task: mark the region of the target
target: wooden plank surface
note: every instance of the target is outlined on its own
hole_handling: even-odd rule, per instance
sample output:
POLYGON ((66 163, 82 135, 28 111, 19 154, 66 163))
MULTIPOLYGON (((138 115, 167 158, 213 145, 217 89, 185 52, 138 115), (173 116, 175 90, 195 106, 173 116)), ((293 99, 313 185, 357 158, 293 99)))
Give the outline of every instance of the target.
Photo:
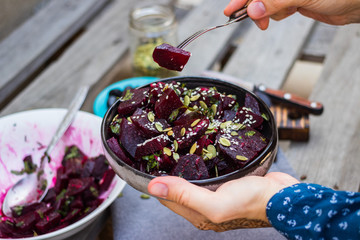
MULTIPOLYGON (((181 73, 181 75, 196 75, 207 69, 209 69, 218 56, 222 54, 227 45, 230 41, 232 36, 237 29, 237 28, 241 27, 241 23, 236 23, 229 26, 211 31, 201 36, 186 47, 185 50, 190 51, 192 55, 184 69, 181 73)), ((229 19, 223 14, 223 10, 229 2, 228 0, 207 0, 205 4, 200 4, 188 14, 184 20, 180 22, 179 31, 179 43, 201 29, 219 25, 225 23, 229 19)))
POLYGON ((96 82, 122 57, 128 48, 128 35, 126 35, 128 23, 128 14, 129 8, 137 1, 131 0, 118 0, 113 2, 95 22, 67 49, 59 59, 50 66, 8 105, 3 110, 0 115, 3 115, 29 109, 49 107, 68 107, 69 104, 75 93, 84 80, 88 82, 96 82))
POLYGON ((305 60, 322 62, 329 51, 330 50, 330 46, 333 41, 334 37, 339 26, 330 25, 320 22, 316 22, 311 34, 308 40, 305 44, 302 50, 301 54, 301 58, 305 60))
POLYGON ((275 22, 271 20, 269 30, 263 31, 259 30, 254 24, 243 37, 239 46, 228 62, 224 69, 225 73, 232 75, 250 82, 259 84, 262 83, 273 88, 280 88, 285 80, 291 68, 292 67, 309 35, 315 22, 296 13, 285 21, 275 22))
POLYGON ((297 172, 299 176, 304 175, 307 181, 345 190, 359 191, 360 181, 360 166, 359 162, 360 154, 360 111, 358 111, 360 100, 360 25, 350 25, 339 29, 324 63, 324 70, 313 91, 311 97, 323 103, 325 110, 321 116, 311 118, 310 125, 311 130, 310 141, 302 144, 298 143, 292 143, 286 153, 287 157, 297 172))
POLYGON ((5 104, 14 93, 19 91, 22 86, 27 84, 28 78, 33 74, 63 45, 89 21, 98 10, 104 6, 109 0, 81 0, 75 1, 65 0, 63 1, 52 1, 35 15, 23 24, 8 37, 0 43, 0 70, 1 74, 0 83, 0 107, 4 106, 5 104))

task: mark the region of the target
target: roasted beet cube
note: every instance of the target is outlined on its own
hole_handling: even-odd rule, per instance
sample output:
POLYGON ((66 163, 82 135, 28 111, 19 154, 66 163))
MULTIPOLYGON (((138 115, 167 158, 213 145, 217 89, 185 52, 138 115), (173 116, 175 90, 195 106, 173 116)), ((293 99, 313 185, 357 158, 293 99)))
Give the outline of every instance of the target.
POLYGON ((42 219, 36 223, 35 227, 39 232, 43 233, 47 232, 53 228, 58 224, 60 223, 61 217, 60 213, 59 213, 55 211, 53 212, 52 212, 42 219))
POLYGON ((83 165, 82 171, 81 174, 81 178, 85 177, 89 177, 92 176, 92 172, 94 171, 95 163, 94 159, 88 159, 83 165))
POLYGON ((47 215, 54 210, 54 207, 50 205, 47 205, 43 206, 39 208, 35 211, 41 219, 45 216, 47 215))
POLYGON ((251 109, 253 113, 254 113, 261 116, 261 114, 259 105, 258 101, 251 95, 252 94, 246 93, 245 97, 245 101, 244 106, 247 108, 251 109))
POLYGON ((191 55, 191 53, 182 49, 178 48, 175 47, 165 43, 161 45, 156 47, 153 53, 153 57, 154 61, 158 63, 160 66, 170 70, 181 71, 184 67, 188 61, 191 55))
POLYGON ((221 97, 222 101, 222 104, 223 110, 228 110, 232 109, 235 105, 236 104, 236 100, 232 97, 228 96, 223 96, 221 97))
POLYGON ((197 147, 195 153, 195 154, 200 155, 202 155, 202 152, 205 146, 206 146, 207 140, 207 135, 204 135, 200 137, 196 142, 197 143, 197 147))
POLYGON ((45 205, 45 203, 39 202, 32 202, 34 203, 30 203, 18 206, 15 206, 11 208, 12 214, 14 217, 18 217, 26 214, 30 212, 33 212, 39 208, 45 205))
POLYGON ((179 158, 177 165, 175 167, 172 172, 172 175, 177 176, 179 176, 189 180, 194 180, 205 179, 209 177, 208 171, 203 160, 200 156, 193 154, 188 154, 179 158))
POLYGON ((95 165, 94 167, 91 175, 95 178, 95 180, 101 180, 104 174, 109 168, 109 166, 106 159, 104 155, 100 155, 94 158, 95 165))
POLYGON ((43 200, 43 202, 47 203, 51 203, 55 202, 56 199, 56 195, 55 188, 50 188, 47 193, 43 200))
POLYGON ((16 227, 21 231, 27 231, 31 229, 40 218, 40 217, 36 212, 32 211, 23 215, 16 219, 16 227))
POLYGON ((84 178, 70 179, 68 185, 67 191, 67 195, 72 196, 81 193, 91 185, 94 180, 92 177, 87 177, 89 178, 84 178))
POLYGON ((148 99, 148 94, 149 88, 143 88, 141 89, 131 89, 126 91, 125 96, 121 97, 120 100, 121 101, 119 105, 118 106, 118 113, 120 117, 131 115, 136 109, 144 106, 148 99))
POLYGON ((62 219, 62 222, 66 222, 70 224, 72 223, 79 218, 79 216, 81 213, 81 208, 75 208, 71 210, 66 216, 66 217, 62 219))
POLYGON ((78 158, 73 158, 66 160, 64 164, 65 170, 65 174, 70 177, 78 177, 81 175, 83 166, 82 165, 82 159, 78 158))
POLYGON ((239 136, 244 140, 245 146, 257 152, 261 152, 266 146, 268 142, 267 140, 261 133, 254 129, 250 127, 246 127, 245 129, 242 129, 238 131, 239 136))
POLYGON ((73 145, 72 146, 66 147, 65 151, 65 155, 62 161, 62 165, 65 166, 65 162, 70 159, 75 158, 81 159, 82 161, 86 159, 87 158, 86 156, 77 146, 73 145))
POLYGON ((89 187, 85 189, 82 193, 82 196, 83 198, 86 202, 89 201, 93 200, 99 197, 100 196, 99 187, 97 183, 92 182, 89 187))
POLYGON ((171 170, 174 166, 176 163, 171 157, 165 154, 163 154, 159 157, 156 157, 156 158, 159 163, 159 170, 166 171, 171 171, 171 170))
POLYGON ((122 130, 120 136, 120 141, 122 145, 129 154, 133 157, 135 157, 137 149, 137 145, 140 144, 144 143, 146 139, 145 139, 143 135, 137 128, 134 124, 126 120, 123 120, 121 124, 121 128, 122 130))
POLYGON ((146 138, 150 138, 162 134, 156 126, 157 125, 161 126, 161 129, 165 129, 169 127, 170 126, 166 121, 165 119, 155 119, 155 116, 153 112, 147 112, 143 110, 140 109, 140 111, 135 111, 138 113, 136 114, 134 113, 131 117, 131 119, 134 125, 144 134, 146 138))
POLYGON ((189 113, 184 113, 177 118, 173 123, 175 126, 182 125, 191 125, 192 122, 198 119, 200 119, 204 118, 204 115, 199 112, 195 111, 193 111, 189 113))
POLYGON ((115 177, 115 173, 112 169, 108 169, 104 174, 102 181, 100 183, 99 189, 99 193, 101 194, 106 191, 107 191, 110 186, 113 179, 115 177))
POLYGON ((83 201, 81 197, 81 195, 77 195, 79 196, 76 196, 74 200, 70 203, 70 208, 73 209, 77 208, 82 209, 83 209, 84 205, 83 201))
POLYGON ((178 144, 179 149, 182 149, 190 146, 199 138, 204 135, 209 125, 209 120, 207 119, 200 119, 199 121, 195 120, 198 123, 193 126, 191 126, 192 124, 185 126, 177 126, 173 128, 174 137, 178 144))
POLYGON ((167 88, 156 102, 155 105, 154 110, 157 118, 163 119, 167 119, 172 112, 174 110, 182 106, 183 106, 183 104, 180 98, 173 89, 169 88, 167 88))
POLYGON ((67 186, 69 179, 69 178, 65 171, 65 167, 59 167, 57 170, 57 175, 56 182, 54 188, 55 193, 58 194, 67 186))
POLYGON ((250 149, 246 147, 244 141, 238 137, 236 136, 232 136, 229 134, 218 134, 217 139, 218 145, 222 153, 226 156, 227 156, 227 160, 231 161, 236 165, 241 168, 243 167, 250 161, 255 157, 257 156, 257 152, 250 149))
POLYGON ((130 166, 134 165, 133 164, 132 161, 128 158, 122 147, 120 145, 118 141, 113 137, 109 139, 108 138, 107 143, 110 148, 115 154, 117 156, 123 161, 129 165, 130 166))
POLYGON ((162 135, 157 136, 147 140, 142 143, 138 144, 136 147, 136 155, 135 153, 136 158, 137 158, 151 154, 158 151, 162 149, 170 143, 170 139, 169 138, 166 134, 162 134, 162 135))
POLYGON ((262 124, 264 119, 263 118, 261 115, 256 114, 247 108, 244 107, 239 109, 236 115, 236 117, 239 121, 239 123, 255 128, 260 127, 262 124))
POLYGON ((226 121, 230 121, 234 120, 234 119, 236 116, 236 111, 230 110, 225 110, 223 115, 223 119, 226 121))

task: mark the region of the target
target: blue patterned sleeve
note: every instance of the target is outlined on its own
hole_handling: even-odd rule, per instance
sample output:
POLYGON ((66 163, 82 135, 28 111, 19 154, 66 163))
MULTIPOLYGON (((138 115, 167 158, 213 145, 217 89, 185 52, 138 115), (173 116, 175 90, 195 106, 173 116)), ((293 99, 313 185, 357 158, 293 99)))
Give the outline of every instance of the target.
POLYGON ((329 239, 333 240, 350 239, 360 239, 360 193, 342 191, 338 191, 315 184, 300 183, 284 189, 273 196, 268 203, 266 211, 268 218, 273 227, 286 237, 290 239, 302 240, 309 239, 329 239))

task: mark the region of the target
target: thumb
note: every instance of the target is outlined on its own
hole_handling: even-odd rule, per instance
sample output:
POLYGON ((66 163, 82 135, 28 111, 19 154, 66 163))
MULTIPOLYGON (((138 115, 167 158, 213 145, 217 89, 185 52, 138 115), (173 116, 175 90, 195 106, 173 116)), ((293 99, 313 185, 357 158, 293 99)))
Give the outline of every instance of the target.
POLYGON ((203 204, 210 201, 208 199, 214 199, 215 195, 214 192, 211 191, 202 187, 197 186, 189 182, 182 178, 173 176, 165 176, 163 177, 158 177, 152 180, 148 185, 148 189, 149 193, 157 197, 172 201, 183 206, 193 209, 195 209, 201 214, 205 215, 211 211, 213 207, 209 206, 210 204, 203 204))
POLYGON ((276 20, 279 20, 296 12, 297 8, 302 6, 303 1, 295 0, 289 0, 285 1, 281 0, 253 0, 249 5, 247 9, 247 11, 250 17, 255 20, 261 19, 265 17, 269 17, 271 16, 277 18, 276 20))

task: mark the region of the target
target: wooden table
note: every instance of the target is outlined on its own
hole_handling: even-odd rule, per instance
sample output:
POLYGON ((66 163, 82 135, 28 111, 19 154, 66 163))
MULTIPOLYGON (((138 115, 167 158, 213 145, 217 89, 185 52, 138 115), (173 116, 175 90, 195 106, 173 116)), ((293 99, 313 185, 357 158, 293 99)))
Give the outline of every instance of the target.
MULTIPOLYGON (((298 175, 306 182, 312 182, 343 190, 360 191, 360 166, 359 162, 360 150, 360 113, 357 108, 360 102, 360 24, 338 27, 329 27, 296 14, 285 21, 271 22, 268 31, 260 31, 250 20, 208 33, 190 45, 187 50, 193 54, 181 75, 198 75, 205 70, 216 70, 257 84, 262 83, 272 88, 281 89, 292 67, 298 59, 323 62, 323 70, 309 98, 323 103, 326 111, 320 116, 310 116, 310 139, 306 142, 288 142, 283 150, 298 175)), ((31 109, 54 107, 67 108, 74 94, 83 81, 95 83, 88 96, 82 110, 92 112, 92 104, 97 94, 105 87, 112 83, 131 76, 131 71, 128 51, 129 37, 127 33, 128 23, 128 11, 138 0, 81 0, 75 1, 66 0, 62 1, 51 1, 40 11, 0 43, 0 116, 31 109)), ((229 0, 207 0, 206 4, 185 10, 178 9, 179 17, 179 40, 183 39, 203 27, 211 26, 227 21, 221 12, 229 0)))

